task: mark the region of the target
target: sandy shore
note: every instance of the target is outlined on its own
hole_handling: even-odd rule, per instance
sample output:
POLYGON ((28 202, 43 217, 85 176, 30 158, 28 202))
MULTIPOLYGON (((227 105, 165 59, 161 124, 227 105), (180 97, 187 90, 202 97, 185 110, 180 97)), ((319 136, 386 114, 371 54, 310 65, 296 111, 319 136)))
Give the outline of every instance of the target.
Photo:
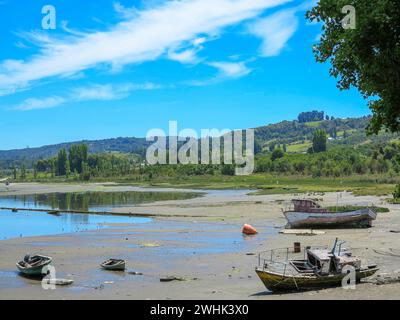
MULTIPOLYGON (((381 268, 380 272, 393 272, 400 269, 400 258, 378 254, 373 249, 387 251, 391 249, 400 252, 400 235, 390 230, 400 230, 400 206, 382 204, 390 209, 391 213, 379 213, 372 229, 360 229, 326 230, 325 234, 311 237, 278 234, 279 229, 285 225, 286 221, 281 212, 282 206, 281 200, 290 200, 294 195, 247 195, 247 191, 228 191, 211 192, 202 197, 188 200, 158 202, 129 208, 123 208, 123 212, 154 213, 161 216, 149 224, 135 225, 113 225, 106 229, 53 236, 22 238, 0 241, 0 299, 400 299, 400 284, 378 285, 368 283, 358 285, 355 290, 346 290, 339 288, 279 295, 271 294, 264 288, 254 271, 257 261, 257 253, 271 248, 293 246, 293 242, 298 241, 303 245, 330 245, 336 236, 347 241, 347 247, 356 249, 355 253, 360 253, 365 260, 377 263, 381 268), (54 259, 58 277, 74 278, 75 282, 71 287, 59 287, 55 290, 43 290, 39 282, 21 277, 16 273, 15 262, 28 252, 51 255, 54 259), (144 275, 111 273, 100 270, 97 264, 109 257, 124 257, 127 261, 129 270, 139 272, 144 275), (260 231, 256 237, 245 238, 240 234, 243 223, 251 223, 260 231), (177 275, 186 281, 160 282, 160 277, 177 275), (162 218, 163 215, 178 215, 174 218, 162 218), (190 216, 205 216, 202 218, 190 218, 190 216)), ((87 191, 141 191, 136 187, 96 184, 75 185, 13 184, 6 190, 4 186, 0 186, 0 195, 87 191)), ((371 196, 355 197, 349 193, 340 193, 340 203, 359 205, 381 205, 385 199, 371 196)), ((321 196, 324 205, 335 205, 339 196, 335 192, 321 196)))

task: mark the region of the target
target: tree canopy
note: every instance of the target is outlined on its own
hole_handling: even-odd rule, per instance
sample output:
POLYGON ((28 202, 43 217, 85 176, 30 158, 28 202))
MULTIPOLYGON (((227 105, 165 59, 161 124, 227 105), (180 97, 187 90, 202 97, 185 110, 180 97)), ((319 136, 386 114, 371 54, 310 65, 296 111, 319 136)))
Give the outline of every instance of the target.
POLYGON ((330 61, 332 65, 329 73, 338 79, 338 88, 346 90, 353 86, 359 90, 365 99, 369 99, 369 106, 372 111, 373 116, 368 128, 369 133, 377 133, 382 129, 394 132, 400 132, 400 8, 398 0, 381 0, 377 1, 365 0, 320 0, 306 15, 309 20, 323 23, 323 31, 320 42, 312 48, 317 61, 322 63, 330 61), (355 9, 355 28, 343 28, 342 21, 346 15, 341 10, 351 4, 355 9))
POLYGON ((298 121, 301 123, 311 122, 316 121, 320 121, 324 120, 324 113, 323 111, 319 111, 313 110, 315 111, 307 112, 303 112, 298 115, 298 121))
POLYGON ((326 151, 327 147, 327 135, 325 131, 326 130, 319 129, 314 132, 312 151, 317 153, 326 151))

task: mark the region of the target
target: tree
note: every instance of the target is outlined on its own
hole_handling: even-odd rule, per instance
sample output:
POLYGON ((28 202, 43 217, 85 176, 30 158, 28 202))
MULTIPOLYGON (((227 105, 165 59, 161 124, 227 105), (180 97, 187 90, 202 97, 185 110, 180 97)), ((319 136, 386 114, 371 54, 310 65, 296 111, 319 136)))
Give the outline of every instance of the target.
POLYGON ((25 180, 26 178, 26 168, 24 164, 21 166, 21 171, 20 176, 21 180, 25 180))
POLYGON ((331 64, 330 74, 338 79, 338 88, 342 90, 348 90, 352 85, 359 90, 365 99, 370 99, 369 106, 372 111, 373 116, 368 128, 368 133, 377 133, 383 128, 393 132, 400 132, 400 107, 400 8, 398 0, 382 0, 378 1, 364 0, 354 0, 350 2, 356 10, 356 28, 346 28, 342 27, 342 21, 345 16, 342 12, 342 8, 349 4, 348 0, 320 0, 306 15, 309 21, 324 22, 323 31, 320 43, 314 46, 313 49, 317 62, 324 63, 330 60, 331 64))
POLYGON ((254 147, 254 153, 257 154, 261 153, 262 151, 262 146, 260 142, 261 141, 255 140, 254 147))
POLYGON ((224 175, 231 176, 235 175, 235 166, 232 164, 223 164, 221 168, 221 174, 224 175))
POLYGON ((67 155, 67 153, 65 149, 61 149, 58 153, 57 160, 57 164, 56 162, 57 167, 56 171, 56 175, 61 176, 65 176, 67 175, 67 171, 69 171, 69 168, 67 168, 67 165, 69 165, 67 155))
POLYGON ((13 174, 13 179, 16 180, 17 178, 17 170, 14 164, 12 168, 13 174))
POLYGON ((301 123, 311 122, 316 121, 320 121, 324 120, 324 113, 323 111, 319 111, 313 110, 315 111, 307 112, 303 112, 298 115, 298 121, 301 123))
POLYGON ((70 147, 69 152, 69 162, 71 172, 76 171, 80 174, 83 170, 83 163, 86 163, 88 158, 88 149, 87 145, 83 144, 79 144, 81 145, 74 145, 70 147))
POLYGON ((273 152, 276 146, 275 143, 271 143, 273 144, 270 144, 269 149, 270 152, 273 152))
POLYGON ((398 184, 398 186, 397 184, 393 193, 393 198, 396 200, 400 200, 400 184, 398 184))
POLYGON ((276 161, 275 160, 283 157, 284 155, 284 153, 282 149, 278 148, 277 148, 272 152, 271 159, 272 161, 276 161))
POLYGON ((82 167, 82 171, 80 175, 81 180, 88 181, 89 181, 91 176, 90 172, 90 168, 86 162, 83 162, 82 167))
POLYGON ((326 151, 327 137, 325 130, 321 129, 319 129, 314 132, 313 141, 313 146, 312 148, 314 153, 322 152, 326 151))

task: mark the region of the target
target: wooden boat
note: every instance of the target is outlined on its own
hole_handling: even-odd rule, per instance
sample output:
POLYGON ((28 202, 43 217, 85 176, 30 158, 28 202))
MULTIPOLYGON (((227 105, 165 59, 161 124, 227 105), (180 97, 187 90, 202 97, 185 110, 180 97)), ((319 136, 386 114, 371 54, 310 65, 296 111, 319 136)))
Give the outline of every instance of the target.
POLYGON ((283 249, 271 250, 264 253, 263 258, 259 257, 259 265, 256 269, 257 274, 267 289, 273 292, 293 291, 319 289, 341 285, 344 278, 348 273, 346 266, 351 266, 355 272, 355 277, 357 284, 364 278, 372 276, 379 270, 376 265, 371 265, 364 267, 361 266, 361 261, 358 257, 353 257, 351 253, 341 249, 341 245, 345 242, 340 243, 339 249, 337 249, 337 242, 337 238, 332 250, 308 247, 303 252, 306 259, 288 259, 289 248, 286 249, 286 259, 276 260, 276 257, 280 257, 285 256, 283 249))
POLYGON ((16 263, 16 265, 19 271, 24 274, 30 276, 41 276, 47 274, 47 273, 44 268, 45 267, 52 264, 52 258, 50 257, 40 255, 36 255, 30 256, 31 255, 26 255, 22 261, 16 263))
POLYGON ((101 267, 106 270, 117 271, 124 271, 126 266, 125 260, 119 259, 111 259, 107 260, 101 264, 101 267))
POLYGON ((346 212, 330 212, 326 209, 322 208, 315 202, 311 200, 296 200, 292 200, 293 205, 293 209, 287 210, 283 212, 288 222, 287 228, 315 228, 322 227, 320 228, 339 227, 372 227, 372 221, 376 219, 377 214, 373 209, 369 208, 346 212))

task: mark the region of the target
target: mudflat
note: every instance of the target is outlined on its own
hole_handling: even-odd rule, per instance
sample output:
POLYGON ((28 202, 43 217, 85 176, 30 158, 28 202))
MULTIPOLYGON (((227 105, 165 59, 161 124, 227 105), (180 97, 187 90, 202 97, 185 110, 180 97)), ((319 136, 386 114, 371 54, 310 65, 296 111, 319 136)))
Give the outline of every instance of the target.
MULTIPOLYGON (((286 294, 272 294, 266 290, 254 271, 258 262, 257 254, 268 249, 293 246, 294 241, 303 245, 331 245, 336 237, 347 241, 346 246, 365 261, 378 263, 380 269, 379 273, 392 273, 400 270, 400 257, 384 253, 400 251, 400 214, 400 206, 385 203, 385 197, 365 196, 356 197, 346 192, 310 196, 320 198, 323 205, 330 206, 335 205, 339 199, 340 204, 385 206, 390 209, 390 213, 380 213, 370 229, 327 229, 324 234, 313 236, 277 233, 287 223, 281 211, 284 203, 295 197, 304 197, 304 195, 251 195, 249 190, 223 190, 209 192, 198 198, 184 200, 155 202, 131 207, 113 208, 118 213, 150 213, 158 215, 152 222, 141 224, 112 224, 104 229, 78 232, 52 236, 26 237, 0 241, 0 299, 400 299, 400 284, 377 285, 372 283, 357 284, 355 291, 337 288, 286 294), (17 274, 15 263, 28 252, 53 256, 57 277, 74 279, 74 284, 67 287, 59 287, 55 290, 43 290, 39 281, 24 278, 17 274), (127 271, 123 273, 100 270, 99 264, 109 258, 122 258, 127 260, 127 271), (246 237, 241 234, 241 228, 244 223, 252 224, 259 232, 256 236, 246 237), (176 281, 160 282, 163 277, 176 277, 176 281)), ((111 191, 123 191, 160 190, 108 184, 51 184, 25 183, 12 185, 7 188, 0 186, 0 195, 16 195, 58 192, 111 191)))

